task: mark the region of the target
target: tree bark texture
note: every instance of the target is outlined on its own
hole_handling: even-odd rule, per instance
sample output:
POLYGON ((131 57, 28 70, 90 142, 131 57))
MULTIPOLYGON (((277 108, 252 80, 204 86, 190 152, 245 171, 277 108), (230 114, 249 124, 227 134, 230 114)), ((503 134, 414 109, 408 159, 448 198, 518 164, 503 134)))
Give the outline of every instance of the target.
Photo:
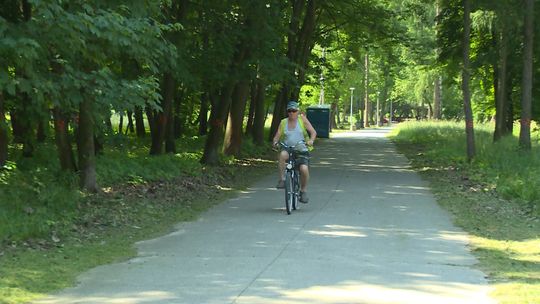
POLYGON ((339 115, 337 102, 332 102, 331 105, 331 115, 330 119, 331 129, 337 129, 337 124, 339 120, 339 115))
POLYGON ((435 120, 440 120, 441 118, 442 107, 441 96, 441 77, 437 75, 436 76, 434 82, 434 97, 433 112, 433 116, 435 120))
POLYGON ((245 134, 249 136, 253 133, 253 122, 255 109, 256 105, 257 91, 257 84, 255 79, 250 82, 249 107, 249 109, 247 117, 247 121, 245 129, 245 134))
POLYGON ((364 117, 364 127, 366 128, 370 127, 370 119, 371 107, 369 99, 369 55, 367 52, 365 55, 365 63, 364 61, 365 67, 365 96, 364 117))
POLYGON ((524 38, 523 65, 522 88, 521 113, 520 126, 519 145, 522 149, 529 150, 531 149, 530 127, 532 112, 532 86, 533 64, 534 22, 534 0, 525 0, 524 23, 524 38))
POLYGON ((5 165, 8 158, 8 127, 6 121, 5 114, 5 110, 3 94, 0 91, 0 167, 4 166, 5 165))
POLYGON ((241 80, 236 85, 232 94, 232 99, 224 142, 224 153, 227 155, 239 156, 240 155, 242 140, 242 132, 245 110, 250 87, 248 80, 241 80))
POLYGON ((25 157, 33 157, 34 153, 34 137, 35 135, 34 122, 31 117, 36 114, 31 107, 31 103, 30 96, 25 93, 20 93, 19 96, 22 102, 21 103, 22 108, 20 110, 20 121, 22 141, 23 145, 22 154, 25 157))
POLYGON ((209 100, 209 93, 204 93, 201 95, 199 117, 198 116, 199 125, 199 130, 198 134, 201 135, 206 135, 208 131, 208 122, 209 100))
MULTIPOLYGON (((173 110, 174 111, 171 111, 173 114, 172 118, 173 122, 173 130, 173 135, 174 139, 179 139, 184 131, 184 125, 182 119, 181 109, 183 105, 183 101, 184 95, 183 93, 180 93, 175 99, 173 110)), ((186 120, 190 121, 189 117, 185 118, 183 119, 186 120)))
POLYGON ((73 151, 69 135, 68 130, 69 121, 68 116, 61 112, 60 107, 55 107, 53 110, 54 127, 55 135, 55 141, 57 149, 59 160, 61 170, 65 171, 76 172, 77 168, 73 151))
POLYGON ((126 134, 127 136, 128 132, 130 133, 134 133, 135 131, 133 117, 133 112, 131 111, 127 111, 127 115, 128 123, 126 127, 126 134))
POLYGON ((507 83, 508 43, 508 35, 505 24, 500 32, 499 55, 499 59, 497 71, 498 71, 497 79, 496 102, 495 127, 493 140, 497 141, 507 134, 506 123, 507 118, 506 103, 508 102, 506 93, 507 87, 507 83))
POLYGON ((144 122, 143 111, 141 107, 137 106, 134 111, 136 133, 139 138, 145 137, 146 133, 146 128, 145 130, 144 122))
POLYGON ((161 112, 154 111, 152 117, 154 121, 153 124, 154 130, 151 131, 152 137, 152 142, 150 152, 151 155, 156 155, 163 154, 163 144, 165 139, 165 135, 167 128, 167 126, 172 109, 172 105, 174 98, 175 82, 173 78, 171 73, 167 72, 163 75, 161 86, 162 101, 161 104, 161 112))
POLYGON ((79 169, 80 185, 81 189, 94 193, 98 191, 98 188, 96 178, 96 163, 94 141, 94 129, 93 106, 93 100, 86 96, 79 106, 79 122, 77 134, 79 169))
POLYGON ((230 81, 222 87, 218 101, 216 105, 212 107, 210 119, 210 130, 206 140, 203 155, 201 159, 201 163, 209 165, 215 165, 219 164, 219 152, 222 145, 224 129, 224 125, 228 114, 231 102, 231 96, 234 86, 234 82, 230 81))
POLYGON ((175 136, 175 124, 176 120, 179 120, 174 113, 173 109, 169 112, 166 126, 165 139, 165 152, 174 154, 176 153, 175 136))
POLYGON ((475 154, 474 127, 471 104, 470 89, 469 85, 470 77, 470 60, 469 56, 470 50, 470 32, 471 28, 470 11, 471 11, 470 4, 470 0, 463 0, 464 10, 464 19, 463 48, 463 58, 462 81, 462 88, 464 101, 463 102, 465 115, 466 129, 467 154, 467 158, 469 162, 474 158, 475 154))
POLYGON ((264 100, 265 94, 265 83, 261 78, 257 78, 256 83, 256 91, 254 103, 254 111, 253 126, 252 131, 253 141, 258 145, 262 145, 264 141, 264 128, 266 117, 265 104, 264 100))

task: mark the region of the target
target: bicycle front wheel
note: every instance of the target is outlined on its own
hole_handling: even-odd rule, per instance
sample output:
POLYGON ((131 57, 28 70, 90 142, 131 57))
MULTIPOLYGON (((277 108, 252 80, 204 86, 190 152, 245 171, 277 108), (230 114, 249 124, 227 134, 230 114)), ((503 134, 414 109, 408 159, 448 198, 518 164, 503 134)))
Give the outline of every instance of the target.
POLYGON ((287 214, 291 214, 292 207, 293 203, 294 195, 293 180, 291 172, 287 172, 285 178, 285 205, 287 213, 287 214))

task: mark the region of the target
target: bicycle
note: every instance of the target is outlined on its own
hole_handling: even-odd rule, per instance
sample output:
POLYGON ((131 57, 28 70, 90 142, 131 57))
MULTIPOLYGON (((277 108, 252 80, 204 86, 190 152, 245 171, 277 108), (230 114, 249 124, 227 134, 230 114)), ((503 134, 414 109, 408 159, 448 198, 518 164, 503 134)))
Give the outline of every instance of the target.
POLYGON ((282 148, 288 153, 289 157, 286 163, 285 176, 285 205, 287 214, 290 215, 293 210, 297 210, 300 193, 300 171, 298 166, 296 163, 296 155, 299 151, 296 150, 296 147, 302 144, 305 145, 305 141, 300 141, 293 146, 289 146, 282 142, 279 143, 282 148))

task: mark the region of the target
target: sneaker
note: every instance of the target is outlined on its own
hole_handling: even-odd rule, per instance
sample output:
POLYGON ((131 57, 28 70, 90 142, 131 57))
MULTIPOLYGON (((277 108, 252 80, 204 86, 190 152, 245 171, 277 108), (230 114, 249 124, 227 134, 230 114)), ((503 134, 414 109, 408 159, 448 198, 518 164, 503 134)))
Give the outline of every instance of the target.
POLYGON ((281 189, 285 188, 284 180, 279 180, 276 186, 277 189, 281 189))
POLYGON ((309 199, 307 195, 307 192, 300 192, 300 199, 299 197, 300 202, 304 203, 308 203, 309 201, 309 199))

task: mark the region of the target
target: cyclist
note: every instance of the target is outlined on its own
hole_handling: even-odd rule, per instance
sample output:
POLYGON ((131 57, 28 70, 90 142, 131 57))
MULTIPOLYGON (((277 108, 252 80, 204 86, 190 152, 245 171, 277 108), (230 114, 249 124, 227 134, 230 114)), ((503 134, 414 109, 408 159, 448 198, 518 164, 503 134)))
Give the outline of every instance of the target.
MULTIPOLYGON (((307 145, 312 146, 316 137, 316 132, 315 130, 305 115, 299 113, 299 104, 295 101, 290 101, 287 105, 287 117, 282 120, 273 139, 273 144, 275 148, 281 140, 288 146, 292 146, 303 140, 306 141, 296 148, 299 152, 296 157, 300 172, 300 202, 304 203, 308 203, 307 188, 309 177, 309 153, 307 145)), ((278 157, 279 180, 276 189, 284 188, 285 170, 285 164, 288 159, 288 152, 281 150, 278 157)))

